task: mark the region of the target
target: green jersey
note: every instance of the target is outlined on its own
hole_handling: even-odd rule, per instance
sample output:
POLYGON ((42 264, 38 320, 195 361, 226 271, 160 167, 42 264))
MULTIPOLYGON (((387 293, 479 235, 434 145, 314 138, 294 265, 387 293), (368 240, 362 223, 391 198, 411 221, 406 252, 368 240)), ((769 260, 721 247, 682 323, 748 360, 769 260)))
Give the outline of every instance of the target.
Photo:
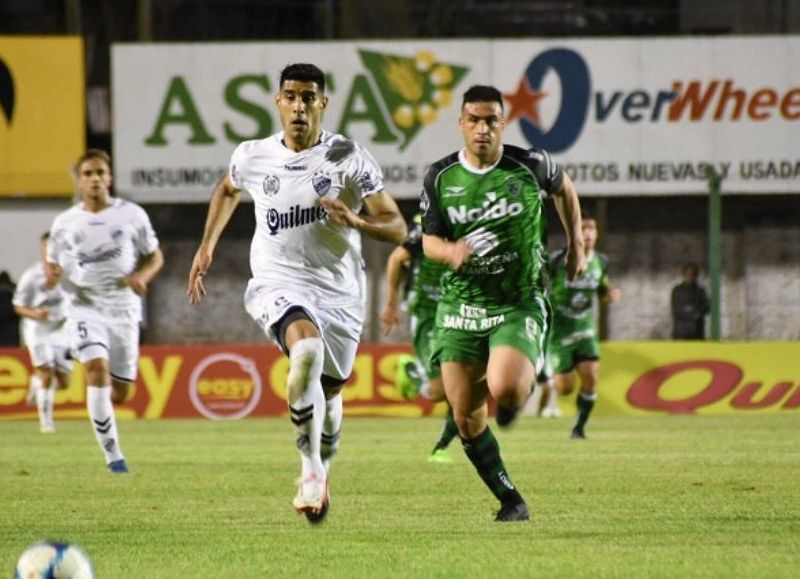
POLYGON ((446 266, 428 259, 423 253, 422 246, 422 232, 421 221, 415 219, 414 225, 410 229, 408 237, 403 246, 409 253, 411 257, 406 285, 407 289, 407 299, 410 311, 413 315, 420 316, 427 314, 433 315, 439 302, 441 293, 440 289, 442 276, 449 270, 446 266))
POLYGON ((568 281, 564 264, 565 258, 565 250, 561 250, 554 255, 550 263, 551 290, 550 299, 554 314, 553 323, 553 333, 561 337, 578 332, 585 337, 594 336, 593 304, 596 295, 604 296, 609 289, 608 270, 608 261, 605 255, 595 252, 587 258, 586 269, 576 281, 568 281))
POLYGON ((457 271, 447 271, 442 282, 442 306, 449 309, 461 307, 488 308, 529 305, 543 295, 542 271, 545 264, 543 197, 559 192, 563 183, 563 171, 544 150, 521 148, 505 145, 497 163, 488 169, 478 170, 468 165, 464 151, 452 154, 433 164, 426 174, 421 202, 424 233, 455 241, 465 237, 474 250, 470 260, 457 271))

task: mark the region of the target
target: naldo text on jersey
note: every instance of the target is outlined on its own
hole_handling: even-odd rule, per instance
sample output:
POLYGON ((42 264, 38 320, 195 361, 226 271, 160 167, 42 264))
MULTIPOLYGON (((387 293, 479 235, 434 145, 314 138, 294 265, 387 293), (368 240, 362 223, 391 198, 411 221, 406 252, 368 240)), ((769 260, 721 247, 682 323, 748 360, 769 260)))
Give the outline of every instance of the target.
POLYGON ((492 220, 499 219, 506 216, 515 216, 523 212, 523 203, 515 202, 509 204, 507 200, 502 198, 493 205, 494 198, 490 198, 480 207, 469 208, 465 205, 447 208, 448 216, 451 221, 463 224, 484 220, 492 220))

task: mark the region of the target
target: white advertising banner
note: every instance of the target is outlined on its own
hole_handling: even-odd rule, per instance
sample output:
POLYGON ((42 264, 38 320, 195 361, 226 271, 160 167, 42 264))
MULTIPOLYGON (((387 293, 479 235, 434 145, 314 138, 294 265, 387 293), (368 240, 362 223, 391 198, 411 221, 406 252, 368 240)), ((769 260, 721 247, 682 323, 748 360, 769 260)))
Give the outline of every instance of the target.
POLYGON ((292 43, 140 44, 113 47, 114 163, 116 186, 120 193, 141 202, 204 202, 227 168, 230 156, 238 142, 264 137, 281 129, 274 101, 280 69, 292 62, 315 62, 326 74, 330 102, 323 125, 329 130, 344 133, 365 145, 383 166, 388 189, 398 198, 417 198, 426 166, 463 145, 457 124, 461 95, 471 84, 493 84, 503 93, 507 122, 504 141, 518 146, 547 148, 567 169, 582 195, 702 194, 707 191, 706 170, 712 166, 721 177, 723 193, 800 193, 800 40, 798 36, 628 40, 395 41, 292 43))

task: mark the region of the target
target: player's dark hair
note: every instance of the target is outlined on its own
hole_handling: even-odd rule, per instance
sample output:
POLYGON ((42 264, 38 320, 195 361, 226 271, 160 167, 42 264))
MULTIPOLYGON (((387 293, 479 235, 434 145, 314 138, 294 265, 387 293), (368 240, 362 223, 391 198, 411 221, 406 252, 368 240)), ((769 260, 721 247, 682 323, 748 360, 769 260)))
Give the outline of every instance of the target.
POLYGON ((279 86, 282 87, 285 81, 290 80, 305 82, 315 82, 319 88, 321 93, 325 93, 325 78, 324 74, 316 65, 305 63, 295 63, 287 66, 280 72, 280 82, 279 86))
POLYGON ((475 102, 498 102, 502 111, 504 108, 502 95, 499 90, 492 86, 484 85, 472 85, 463 95, 462 110, 465 104, 475 102))
POLYGON ((699 274, 699 267, 696 263, 692 262, 690 262, 683 265, 682 271, 684 274, 689 271, 692 271, 696 278, 699 274))
POLYGON ((582 207, 581 209, 581 220, 589 220, 596 221, 595 217, 588 211, 585 211, 582 207))
POLYGON ((111 160, 110 156, 106 151, 99 149, 88 149, 76 162, 74 166, 75 168, 75 173, 78 174, 78 170, 83 163, 89 160, 96 159, 104 161, 110 170, 111 167, 111 160))
POLYGON ((42 234, 40 238, 41 241, 45 241, 49 239, 50 235, 49 231, 47 231, 42 234))

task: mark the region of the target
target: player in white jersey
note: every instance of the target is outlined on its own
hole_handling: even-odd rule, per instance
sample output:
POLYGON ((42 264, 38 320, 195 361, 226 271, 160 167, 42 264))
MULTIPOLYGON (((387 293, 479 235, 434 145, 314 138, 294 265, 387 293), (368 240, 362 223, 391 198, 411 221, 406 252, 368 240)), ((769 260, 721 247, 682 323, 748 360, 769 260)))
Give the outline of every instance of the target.
POLYGON ((199 303, 205 294, 203 280, 209 269, 217 243, 244 190, 253 198, 256 221, 250 256, 252 275, 244 297, 247 311, 288 356, 291 363, 286 385, 290 417, 295 426, 302 470, 293 507, 313 522, 320 522, 328 511, 328 465, 338 446, 342 417, 341 389, 351 373, 363 322, 365 277, 361 255, 360 233, 399 244, 406 238, 406 225, 395 203, 384 188, 381 170, 370 154, 357 143, 321 129, 322 114, 327 105, 324 74, 312 64, 293 64, 282 70, 276 102, 284 131, 264 139, 244 142, 233 152, 229 172, 213 192, 204 234, 190 271, 188 293, 191 303, 199 303), (363 204, 369 216, 359 216, 363 204))
POLYGON ((91 149, 77 161, 77 184, 83 200, 56 217, 51 228, 47 257, 48 266, 60 277, 67 296, 66 305, 67 329, 73 353, 85 367, 87 380, 87 408, 96 437, 111 472, 121 473, 129 471, 120 447, 113 404, 124 402, 137 375, 139 326, 142 316, 142 299, 150 282, 162 267, 164 261, 157 238, 145 210, 135 204, 109 195, 112 182, 110 158, 104 151, 91 149))
POLYGON ((29 403, 35 400, 39 416, 41 433, 55 433, 53 416, 54 400, 54 383, 61 389, 67 388, 69 382, 72 366, 68 343, 64 329, 64 296, 59 282, 46 267, 46 255, 49 232, 41 236, 40 249, 41 260, 27 269, 22 275, 16 289, 13 300, 14 309, 22 319, 23 341, 29 353, 34 372, 30 382, 29 403))

